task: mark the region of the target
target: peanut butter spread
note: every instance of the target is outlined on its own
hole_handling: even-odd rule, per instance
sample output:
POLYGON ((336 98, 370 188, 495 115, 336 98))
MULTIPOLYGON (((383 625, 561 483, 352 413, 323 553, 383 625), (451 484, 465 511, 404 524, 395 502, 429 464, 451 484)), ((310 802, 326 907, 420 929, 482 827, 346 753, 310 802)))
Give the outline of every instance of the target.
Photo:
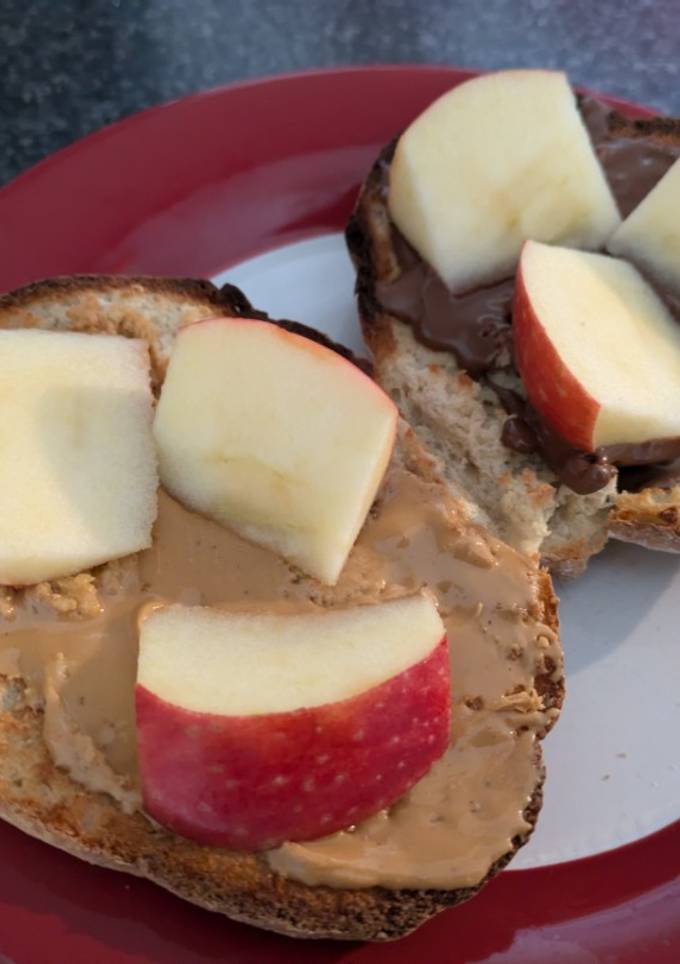
POLYGON ((274 870, 313 885, 456 888, 479 884, 497 859, 512 849, 512 839, 528 830, 525 811, 542 774, 537 741, 559 711, 555 703, 561 680, 560 646, 551 630, 542 624, 536 572, 514 551, 469 527, 439 488, 394 465, 336 587, 329 589, 304 576, 273 554, 188 511, 162 492, 152 549, 84 574, 21 590, 0 590, 0 675, 23 679, 28 701, 43 712, 45 741, 55 762, 89 790, 111 794, 128 813, 140 807, 136 755, 134 704, 138 623, 148 608, 170 602, 237 608, 281 609, 368 602, 428 585, 436 592, 449 635, 454 702, 452 742, 449 751, 402 800, 361 824, 320 840, 285 845, 263 856, 274 870))

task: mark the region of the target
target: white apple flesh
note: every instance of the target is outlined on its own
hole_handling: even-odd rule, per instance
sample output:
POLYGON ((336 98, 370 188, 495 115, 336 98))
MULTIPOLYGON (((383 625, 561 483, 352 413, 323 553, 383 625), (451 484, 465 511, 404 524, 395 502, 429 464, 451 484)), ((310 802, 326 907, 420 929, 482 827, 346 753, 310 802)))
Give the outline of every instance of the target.
POLYGON ((390 166, 388 208, 398 229, 454 292, 513 275, 523 241, 533 239, 587 248, 599 248, 620 223, 619 212, 576 106, 575 97, 563 73, 545 70, 512 70, 485 75, 465 82, 439 98, 417 118, 400 137, 390 166))
POLYGON ((166 488, 184 504, 284 556, 311 575, 334 585, 377 492, 392 452, 397 420, 396 407, 383 391, 358 368, 332 350, 271 323, 247 319, 219 318, 198 322, 179 331, 158 405, 154 428, 159 455, 161 480, 166 488))
POLYGON ((626 258, 645 271, 655 280, 672 288, 675 293, 680 292, 680 159, 678 159, 638 206, 628 216, 608 241, 607 248, 612 254, 626 258))
POLYGON ((529 400, 553 429, 574 446, 590 452, 601 446, 680 437, 680 327, 657 295, 632 265, 616 258, 529 242, 523 248, 518 271, 513 312, 515 355, 529 400))
POLYGON ((0 583, 19 586, 65 576, 148 547, 156 511, 157 474, 151 426, 152 410, 148 350, 144 342, 118 336, 24 329, 0 331, 0 392, 3 414, 0 462, 0 583))
POLYGON ((142 623, 136 702, 140 768, 145 808, 152 817, 176 832, 204 843, 252 851, 274 846, 285 840, 311 839, 344 828, 393 803, 426 773, 448 744, 450 721, 450 685, 446 633, 431 596, 423 593, 374 605, 299 614, 241 614, 178 606, 154 612, 142 623))

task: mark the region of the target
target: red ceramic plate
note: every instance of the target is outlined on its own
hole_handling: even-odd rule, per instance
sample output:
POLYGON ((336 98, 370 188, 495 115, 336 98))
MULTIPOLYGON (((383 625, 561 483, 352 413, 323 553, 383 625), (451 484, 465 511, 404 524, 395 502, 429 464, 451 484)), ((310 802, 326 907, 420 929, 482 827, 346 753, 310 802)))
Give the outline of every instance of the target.
MULTIPOLYGON (((470 72, 424 67, 382 67, 339 70, 272 79, 205 93, 145 112, 104 130, 51 157, 0 191, 0 288, 7 289, 44 276, 80 272, 130 272, 210 276, 259 252, 343 227, 362 178, 378 149, 439 93, 469 76, 470 72)), ((441 915, 410 937, 390 946, 297 942, 261 932, 194 908, 148 883, 84 864, 0 824, 0 953, 19 964, 55 961, 107 964, 134 962, 347 962, 373 964, 437 960, 501 964, 614 961, 624 964, 662 964, 680 961, 680 825, 673 824, 641 840, 593 857, 500 875, 472 902, 441 915)), ((644 114, 640 108, 618 105, 630 113, 644 114)))

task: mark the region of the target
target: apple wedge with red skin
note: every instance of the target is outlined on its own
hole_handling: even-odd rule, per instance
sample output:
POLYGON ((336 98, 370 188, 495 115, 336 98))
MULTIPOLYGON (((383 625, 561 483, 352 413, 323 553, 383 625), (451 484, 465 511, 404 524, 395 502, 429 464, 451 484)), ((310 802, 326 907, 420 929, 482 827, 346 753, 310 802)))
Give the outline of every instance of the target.
POLYGON ((530 402, 552 429, 577 448, 590 453, 601 446, 639 443, 652 440, 680 437, 680 327, 658 295, 630 263, 617 258, 529 241, 523 247, 517 273, 513 310, 514 355, 530 402))
POLYGON ((419 594, 370 606, 289 614, 238 614, 203 608, 174 606, 154 612, 142 623, 136 702, 139 761, 145 810, 160 823, 179 834, 205 844, 249 851, 271 848, 286 840, 310 840, 352 825, 396 801, 427 772, 448 746, 450 726, 450 685, 447 638, 430 594, 419 594))

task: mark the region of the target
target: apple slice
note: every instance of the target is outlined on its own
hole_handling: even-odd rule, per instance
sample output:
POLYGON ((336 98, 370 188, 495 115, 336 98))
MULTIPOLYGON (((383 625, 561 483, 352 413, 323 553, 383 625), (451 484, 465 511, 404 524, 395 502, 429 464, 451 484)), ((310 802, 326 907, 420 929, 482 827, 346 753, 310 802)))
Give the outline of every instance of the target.
POLYGON ((163 485, 185 505, 272 549, 326 583, 335 583, 377 492, 392 452, 398 411, 385 393, 361 370, 330 349, 268 322, 218 317, 183 328, 178 335, 159 402, 154 427, 163 485))
POLYGON ((0 330, 0 392, 3 413, 0 464, 0 583, 19 586, 68 575, 149 546, 156 509, 157 476, 151 427, 152 413, 148 350, 144 342, 117 336, 32 330, 0 330))
POLYGON ((446 632, 431 596, 422 593, 376 605, 298 614, 233 614, 209 609, 175 606, 152 613, 142 624, 136 700, 139 757, 145 809, 156 820, 175 831, 203 843, 253 851, 275 846, 286 840, 311 839, 344 828, 394 802, 425 774, 449 743, 450 686, 446 632))
POLYGON ((680 436, 680 328, 658 296, 631 264, 605 255, 586 253, 529 241, 524 245, 518 271, 513 312, 515 355, 529 400, 553 429, 574 446, 590 452, 601 446, 680 436))
POLYGON ((647 271, 655 279, 680 292, 680 159, 678 159, 639 205, 633 210, 608 241, 607 248, 613 254, 627 258, 640 268, 647 271))
POLYGON ((588 248, 599 248, 620 222, 619 212, 576 106, 574 95, 563 73, 545 70, 509 70, 469 80, 440 97, 414 121, 400 137, 390 168, 388 207, 392 218, 402 233, 452 290, 461 291, 513 274, 522 244, 528 238, 588 248))

